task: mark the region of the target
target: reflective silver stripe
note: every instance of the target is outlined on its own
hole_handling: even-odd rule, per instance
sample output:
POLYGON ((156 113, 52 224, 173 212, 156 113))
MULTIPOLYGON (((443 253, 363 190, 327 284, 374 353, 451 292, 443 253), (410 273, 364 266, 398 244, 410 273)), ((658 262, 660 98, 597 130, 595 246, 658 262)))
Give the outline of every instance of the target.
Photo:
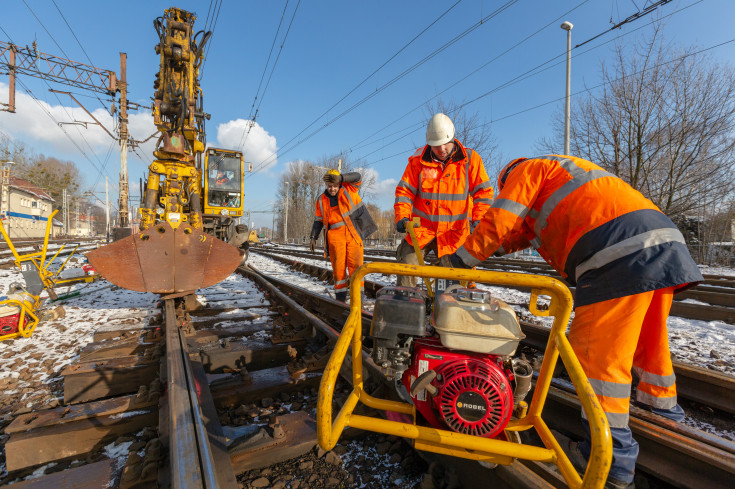
POLYGON ((534 231, 537 236, 540 236, 541 230, 546 227, 548 218, 558 204, 576 190, 588 183, 599 178, 610 177, 616 177, 610 173, 603 170, 592 170, 587 172, 568 159, 558 162, 573 178, 558 189, 544 202, 534 226, 534 231))
POLYGON ((343 218, 347 216, 349 216, 357 210, 364 206, 364 202, 360 202, 360 203, 351 207, 347 212, 342 214, 343 218))
POLYGON ((539 211, 535 209, 531 208, 529 211, 528 216, 529 217, 533 219, 537 219, 539 215, 539 211))
POLYGON ((397 196, 395 200, 395 204, 402 203, 413 204, 413 200, 411 198, 403 196, 397 196))
POLYGON ((575 276, 577 281, 581 275, 590 270, 596 269, 608 264, 615 260, 641 250, 665 243, 674 242, 678 242, 685 243, 684 237, 677 228, 660 228, 636 235, 602 249, 576 267, 575 272, 575 276))
POLYGON ((479 184, 473 189, 471 194, 474 195, 478 192, 488 188, 491 188, 491 185, 489 181, 487 181, 479 184))
POLYGON ((534 249, 539 249, 542 245, 542 244, 539 238, 535 237, 537 238, 532 239, 530 243, 534 249))
POLYGON ((421 191, 419 194, 419 199, 432 200, 455 201, 462 201, 467 199, 468 195, 466 191, 463 193, 430 193, 421 191))
POLYGON ((321 216, 316 216, 315 219, 316 221, 323 222, 323 217, 321 216))
POLYGON ((323 199, 320 197, 318 201, 319 206, 321 211, 322 217, 321 221, 322 220, 323 222, 323 216, 325 215, 324 210, 323 203, 323 199))
POLYGON ((659 409, 673 409, 677 404, 677 397, 676 395, 669 397, 657 397, 638 389, 637 388, 636 395, 636 399, 637 401, 652 407, 659 409))
POLYGON ((340 221, 340 222, 333 224, 328 225, 328 230, 331 230, 339 228, 343 226, 345 226, 346 223, 344 221, 340 221))
MULTIPOLYGON (((611 428, 624 428, 628 427, 629 417, 629 413, 613 413, 605 412, 608 423, 611 428)), ((586 420, 588 419, 583 409, 582 412, 582 419, 586 420)))
POLYGON ((488 198, 476 198, 478 199, 473 199, 473 202, 474 204, 479 203, 484 203, 490 205, 493 203, 492 199, 488 198))
POLYGON ((642 368, 634 366, 633 371, 640 380, 642 382, 655 386, 668 388, 674 386, 676 382, 676 377, 674 373, 664 376, 651 373, 642 369, 642 368))
POLYGON ((473 267, 479 264, 480 260, 477 259, 472 255, 462 246, 456 252, 457 256, 469 267, 473 267))
POLYGON ((428 220, 432 222, 451 222, 463 220, 466 220, 468 216, 467 212, 457 215, 429 215, 418 209, 414 208, 413 210, 413 214, 428 220))
POLYGON ((410 185, 402 179, 397 185, 397 187, 402 187, 407 189, 414 195, 416 195, 417 191, 417 189, 410 185))
POLYGON ((622 399, 629 398, 631 393, 631 383, 620 383, 607 381, 603 381, 598 379, 588 378, 589 381, 595 393, 602 396, 622 399))
POLYGON ((351 197, 350 193, 345 191, 345 192, 342 193, 347 197, 350 207, 353 207, 354 205, 354 203, 351 197))
POLYGON ((523 219, 530 210, 524 205, 509 199, 497 199, 492 203, 492 208, 502 209, 510 212, 516 215, 520 218, 523 219))
POLYGON ((336 286, 341 285, 347 284, 349 281, 349 277, 343 280, 337 281, 335 283, 335 289, 336 287, 336 286))

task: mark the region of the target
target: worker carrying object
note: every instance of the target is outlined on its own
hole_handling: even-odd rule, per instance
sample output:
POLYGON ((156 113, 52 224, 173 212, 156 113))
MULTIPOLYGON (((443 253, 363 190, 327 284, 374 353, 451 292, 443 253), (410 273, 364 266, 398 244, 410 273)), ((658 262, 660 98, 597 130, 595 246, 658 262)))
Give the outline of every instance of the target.
MULTIPOLYGON (((683 420, 684 412, 677 403, 675 380, 669 349, 666 322, 675 293, 704 280, 688 251, 684 239, 674 223, 649 200, 618 177, 581 158, 551 155, 537 158, 512 160, 499 174, 497 198, 474 231, 457 251, 443 260, 442 265, 471 268, 497 251, 511 252, 531 246, 571 284, 576 285, 574 318, 569 329, 569 340, 607 416, 613 439, 613 459, 606 487, 627 487, 632 482, 639 448, 628 425, 632 371, 638 378, 636 401, 656 413, 677 421, 683 420)), ((585 421, 587 436, 582 442, 571 447, 570 457, 582 471, 590 454, 589 426, 585 421)))
MULTIPOLYGON (((426 132, 426 145, 415 152, 408 160, 408 164, 395 191, 395 212, 396 230, 400 233, 406 232, 406 223, 416 217, 420 217, 420 227, 415 228, 415 234, 424 259, 427 252, 433 250, 438 257, 453 253, 464 241, 479 220, 489 208, 492 201, 493 191, 481 157, 473 150, 465 147, 456 139, 454 126, 450 118, 444 114, 438 112, 429 121, 426 132)), ((407 235, 396 250, 397 262, 415 265, 419 263, 410 236, 407 235)), ((398 275, 396 283, 400 286, 416 286, 416 277, 398 275)))
POLYGON ((325 240, 325 250, 332 264, 336 300, 346 302, 349 278, 363 262, 363 240, 376 231, 377 227, 357 192, 361 184, 361 174, 357 172, 342 174, 333 169, 327 172, 323 178, 327 188, 316 201, 315 210, 315 218, 310 235, 310 246, 313 251, 321 230, 326 223, 325 240))

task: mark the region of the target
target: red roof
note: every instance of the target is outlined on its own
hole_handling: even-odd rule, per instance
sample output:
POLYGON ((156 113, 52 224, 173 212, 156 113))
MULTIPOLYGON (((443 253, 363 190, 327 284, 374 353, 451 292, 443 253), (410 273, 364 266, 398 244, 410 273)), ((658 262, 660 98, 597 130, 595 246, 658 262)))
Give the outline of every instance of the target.
POLYGON ((45 191, 36 186, 28 181, 11 175, 10 178, 10 187, 18 189, 33 195, 38 198, 52 202, 56 201, 45 191))

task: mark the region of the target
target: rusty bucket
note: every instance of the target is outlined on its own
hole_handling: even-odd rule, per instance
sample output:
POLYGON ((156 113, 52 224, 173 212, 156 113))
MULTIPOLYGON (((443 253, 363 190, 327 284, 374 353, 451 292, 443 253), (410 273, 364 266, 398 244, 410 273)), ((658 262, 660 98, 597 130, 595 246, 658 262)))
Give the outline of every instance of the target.
POLYGON ((182 224, 175 230, 166 222, 162 222, 146 230, 90 252, 86 255, 91 265, 108 281, 123 288, 136 291, 166 294, 189 292, 219 283, 232 273, 242 261, 243 251, 209 235, 193 228, 187 224, 182 224))

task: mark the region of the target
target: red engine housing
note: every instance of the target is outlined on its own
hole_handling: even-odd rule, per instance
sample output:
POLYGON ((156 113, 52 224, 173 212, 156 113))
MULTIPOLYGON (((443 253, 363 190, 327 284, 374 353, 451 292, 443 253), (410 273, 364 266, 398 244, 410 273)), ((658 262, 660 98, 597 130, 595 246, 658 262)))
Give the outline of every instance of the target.
POLYGON ((431 426, 471 435, 493 438, 501 434, 511 417, 513 406, 513 394, 511 386, 512 372, 503 370, 502 358, 492 355, 451 350, 442 346, 438 338, 423 338, 415 340, 411 365, 404 373, 402 380, 409 393, 414 381, 425 372, 433 370, 437 375, 431 383, 438 390, 433 396, 423 389, 412 398, 418 411, 431 426))

